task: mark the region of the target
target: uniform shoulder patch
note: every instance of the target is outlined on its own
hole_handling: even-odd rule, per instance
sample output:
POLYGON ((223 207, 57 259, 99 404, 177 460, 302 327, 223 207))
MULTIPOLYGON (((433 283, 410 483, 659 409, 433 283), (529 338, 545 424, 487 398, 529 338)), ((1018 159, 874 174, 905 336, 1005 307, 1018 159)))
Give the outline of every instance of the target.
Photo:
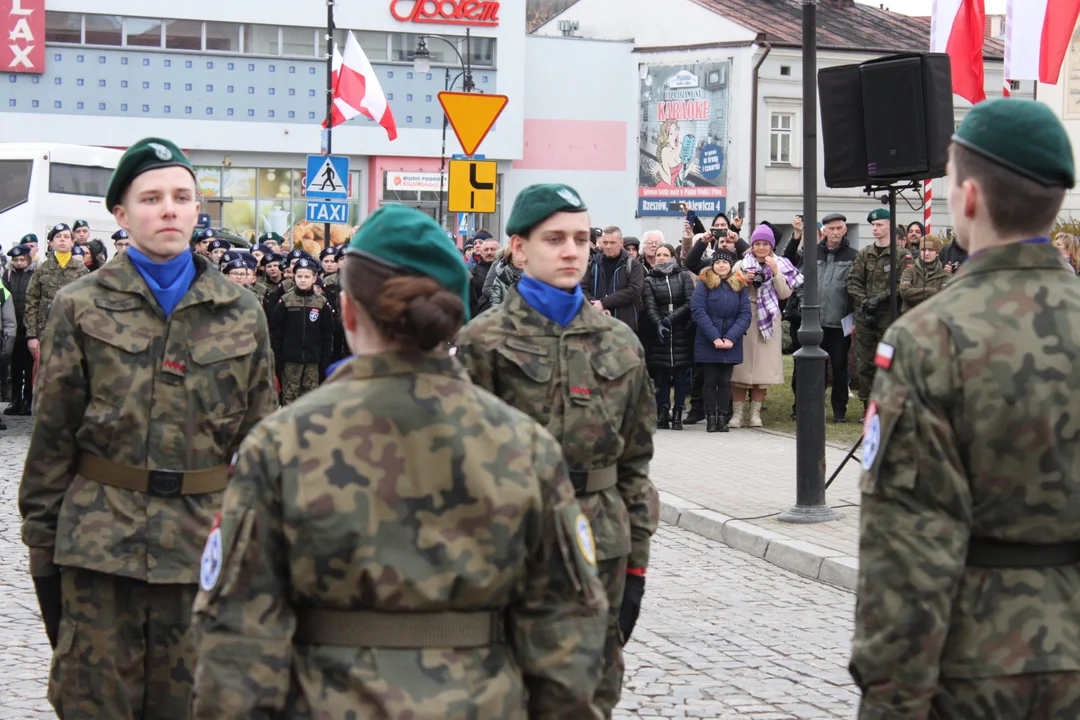
POLYGON ((223 562, 223 554, 219 514, 209 535, 201 558, 200 569, 200 586, 203 591, 211 591, 215 586, 220 575, 223 562))
POLYGON ((314 322, 318 320, 320 312, 319 308, 311 308, 309 312, 309 321, 314 322))
POLYGON ((577 542, 582 555, 589 565, 596 565, 596 551, 595 542, 590 523, 584 514, 579 513, 575 519, 574 523, 577 542))
POLYGON ((895 353, 895 347, 885 342, 880 342, 877 347, 874 363, 877 367, 888 371, 891 367, 895 353))
POLYGON ((868 407, 864 421, 862 467, 864 471, 868 471, 872 468, 880 447, 881 435, 881 422, 878 410, 878 404, 875 399, 868 407))

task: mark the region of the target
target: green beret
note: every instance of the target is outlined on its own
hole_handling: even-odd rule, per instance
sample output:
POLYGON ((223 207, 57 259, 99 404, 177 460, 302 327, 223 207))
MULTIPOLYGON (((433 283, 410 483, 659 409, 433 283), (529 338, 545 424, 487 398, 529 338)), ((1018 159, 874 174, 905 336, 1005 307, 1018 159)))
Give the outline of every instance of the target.
POLYGON ((1069 138, 1062 123, 1047 106, 1039 102, 1014 98, 999 98, 979 103, 971 109, 952 137, 953 142, 1043 186, 1073 188, 1075 184, 1075 172, 1073 154, 1069 138))
POLYGON ((873 223, 871 222, 882 220, 891 220, 891 215, 889 209, 880 208, 872 211, 868 214, 868 222, 873 223))
POLYGON ((462 256, 453 242, 431 216, 423 212, 398 204, 388 204, 371 214, 352 238, 344 251, 404 272, 429 277, 462 299, 466 321, 470 316, 470 274, 462 256))
POLYGON ((21 238, 19 242, 20 245, 28 243, 33 243, 38 244, 39 242, 38 237, 33 233, 28 233, 21 238))
POLYGON ((80 219, 81 220, 76 220, 72 226, 72 230, 76 230, 82 228, 89 228, 88 222, 80 219))
POLYGON ((258 241, 261 243, 264 243, 269 240, 276 242, 280 245, 283 241, 282 236, 276 232, 268 232, 260 236, 258 241))
POLYGON ((111 212, 120 201, 123 194, 136 177, 147 171, 168 167, 182 167, 188 170, 195 179, 195 172, 189 160, 179 148, 169 140, 151 137, 140 140, 125 151, 112 175, 106 196, 106 207, 111 212))
POLYGON ((557 212, 586 212, 587 207, 575 190, 565 184, 538 184, 528 186, 517 195, 507 223, 506 231, 508 235, 526 235, 535 227, 557 212))

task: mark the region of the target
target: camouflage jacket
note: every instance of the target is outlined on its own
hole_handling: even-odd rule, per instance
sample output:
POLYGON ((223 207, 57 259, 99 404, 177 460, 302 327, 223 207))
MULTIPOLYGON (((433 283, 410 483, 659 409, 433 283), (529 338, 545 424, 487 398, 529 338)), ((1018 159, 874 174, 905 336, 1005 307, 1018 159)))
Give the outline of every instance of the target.
POLYGON ((42 338, 52 303, 60 289, 75 280, 91 273, 79 257, 72 256, 66 267, 62 268, 54 255, 50 255, 33 273, 26 294, 26 304, 24 320, 28 339, 42 338))
POLYGON ((545 426, 561 442, 565 458, 572 469, 594 470, 617 464, 618 486, 579 498, 596 535, 600 560, 628 556, 629 567, 647 568, 650 539, 658 524, 659 497, 649 477, 656 420, 655 396, 640 342, 629 325, 601 313, 586 302, 567 328, 562 327, 528 306, 514 286, 503 304, 482 314, 462 329, 457 340, 457 357, 464 363, 474 381, 545 426))
MULTIPOLYGON (((880 329, 885 329, 891 321, 891 316, 889 304, 890 294, 891 256, 890 246, 881 247, 872 244, 860 249, 855 259, 848 277, 848 292, 854 303, 857 324, 862 325, 865 321, 862 305, 864 300, 876 297, 880 300, 877 311, 877 315, 880 329)), ((898 281, 905 268, 912 263, 912 257, 905 247, 898 245, 896 251, 898 265, 897 272, 898 281)))
POLYGON ((1056 250, 1048 244, 1017 244, 980 251, 961 267, 949 288, 901 317, 885 335, 864 438, 859 581, 852 673, 864 693, 862 718, 925 718, 939 677, 964 679, 1080 670, 1080 565, 1028 569, 1003 569, 965 566, 970 537, 1036 544, 1080 541, 1080 324, 1080 283, 1065 271, 1056 250))
POLYGON ((119 256, 98 271, 69 285, 58 295, 42 343, 35 397, 35 421, 20 488, 23 541, 30 547, 32 575, 51 573, 51 564, 79 567, 156 583, 195 583, 201 551, 223 493, 164 498, 99 484, 76 473, 79 454, 88 453, 125 465, 165 470, 197 470, 229 462, 248 430, 276 408, 267 323, 254 297, 213 270, 205 259, 196 257, 197 277, 167 320, 147 286, 126 255, 119 256))
POLYGON ((322 386, 260 424, 243 443, 221 512, 219 555, 207 546, 215 571, 203 576, 193 612, 198 655, 193 718, 453 718, 600 718, 589 703, 602 666, 607 603, 597 575, 591 538, 555 440, 537 424, 472 384, 459 364, 444 353, 389 353, 351 358, 322 386), (473 649, 408 649, 337 647, 293 642, 297 613, 306 608, 380 611, 385 613, 503 611, 507 644, 473 649))
POLYGON ((928 266, 920 259, 915 261, 904 270, 899 283, 898 292, 902 301, 902 311, 906 312, 939 292, 952 276, 946 272, 940 262, 936 261, 928 266))

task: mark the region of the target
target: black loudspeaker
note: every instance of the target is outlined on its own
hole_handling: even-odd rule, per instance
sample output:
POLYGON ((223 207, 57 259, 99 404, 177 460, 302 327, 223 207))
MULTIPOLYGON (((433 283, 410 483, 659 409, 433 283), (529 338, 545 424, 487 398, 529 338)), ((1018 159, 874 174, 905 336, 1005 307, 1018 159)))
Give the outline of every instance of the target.
POLYGON ((954 128, 951 68, 948 56, 943 53, 903 54, 870 61, 857 66, 842 66, 819 71, 826 183, 830 187, 851 187, 888 184, 896 181, 919 180, 944 176, 948 145, 954 128))

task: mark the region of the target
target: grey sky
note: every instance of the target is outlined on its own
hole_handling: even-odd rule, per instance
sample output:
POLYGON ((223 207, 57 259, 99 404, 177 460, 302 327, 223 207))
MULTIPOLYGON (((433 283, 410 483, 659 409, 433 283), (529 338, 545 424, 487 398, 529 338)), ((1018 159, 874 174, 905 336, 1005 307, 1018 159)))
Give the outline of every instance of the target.
MULTIPOLYGON (((934 0, 856 0, 862 4, 884 6, 892 11, 909 15, 922 16, 930 16, 934 0)), ((990 14, 1005 14, 1006 0, 985 0, 986 12, 990 14)))

